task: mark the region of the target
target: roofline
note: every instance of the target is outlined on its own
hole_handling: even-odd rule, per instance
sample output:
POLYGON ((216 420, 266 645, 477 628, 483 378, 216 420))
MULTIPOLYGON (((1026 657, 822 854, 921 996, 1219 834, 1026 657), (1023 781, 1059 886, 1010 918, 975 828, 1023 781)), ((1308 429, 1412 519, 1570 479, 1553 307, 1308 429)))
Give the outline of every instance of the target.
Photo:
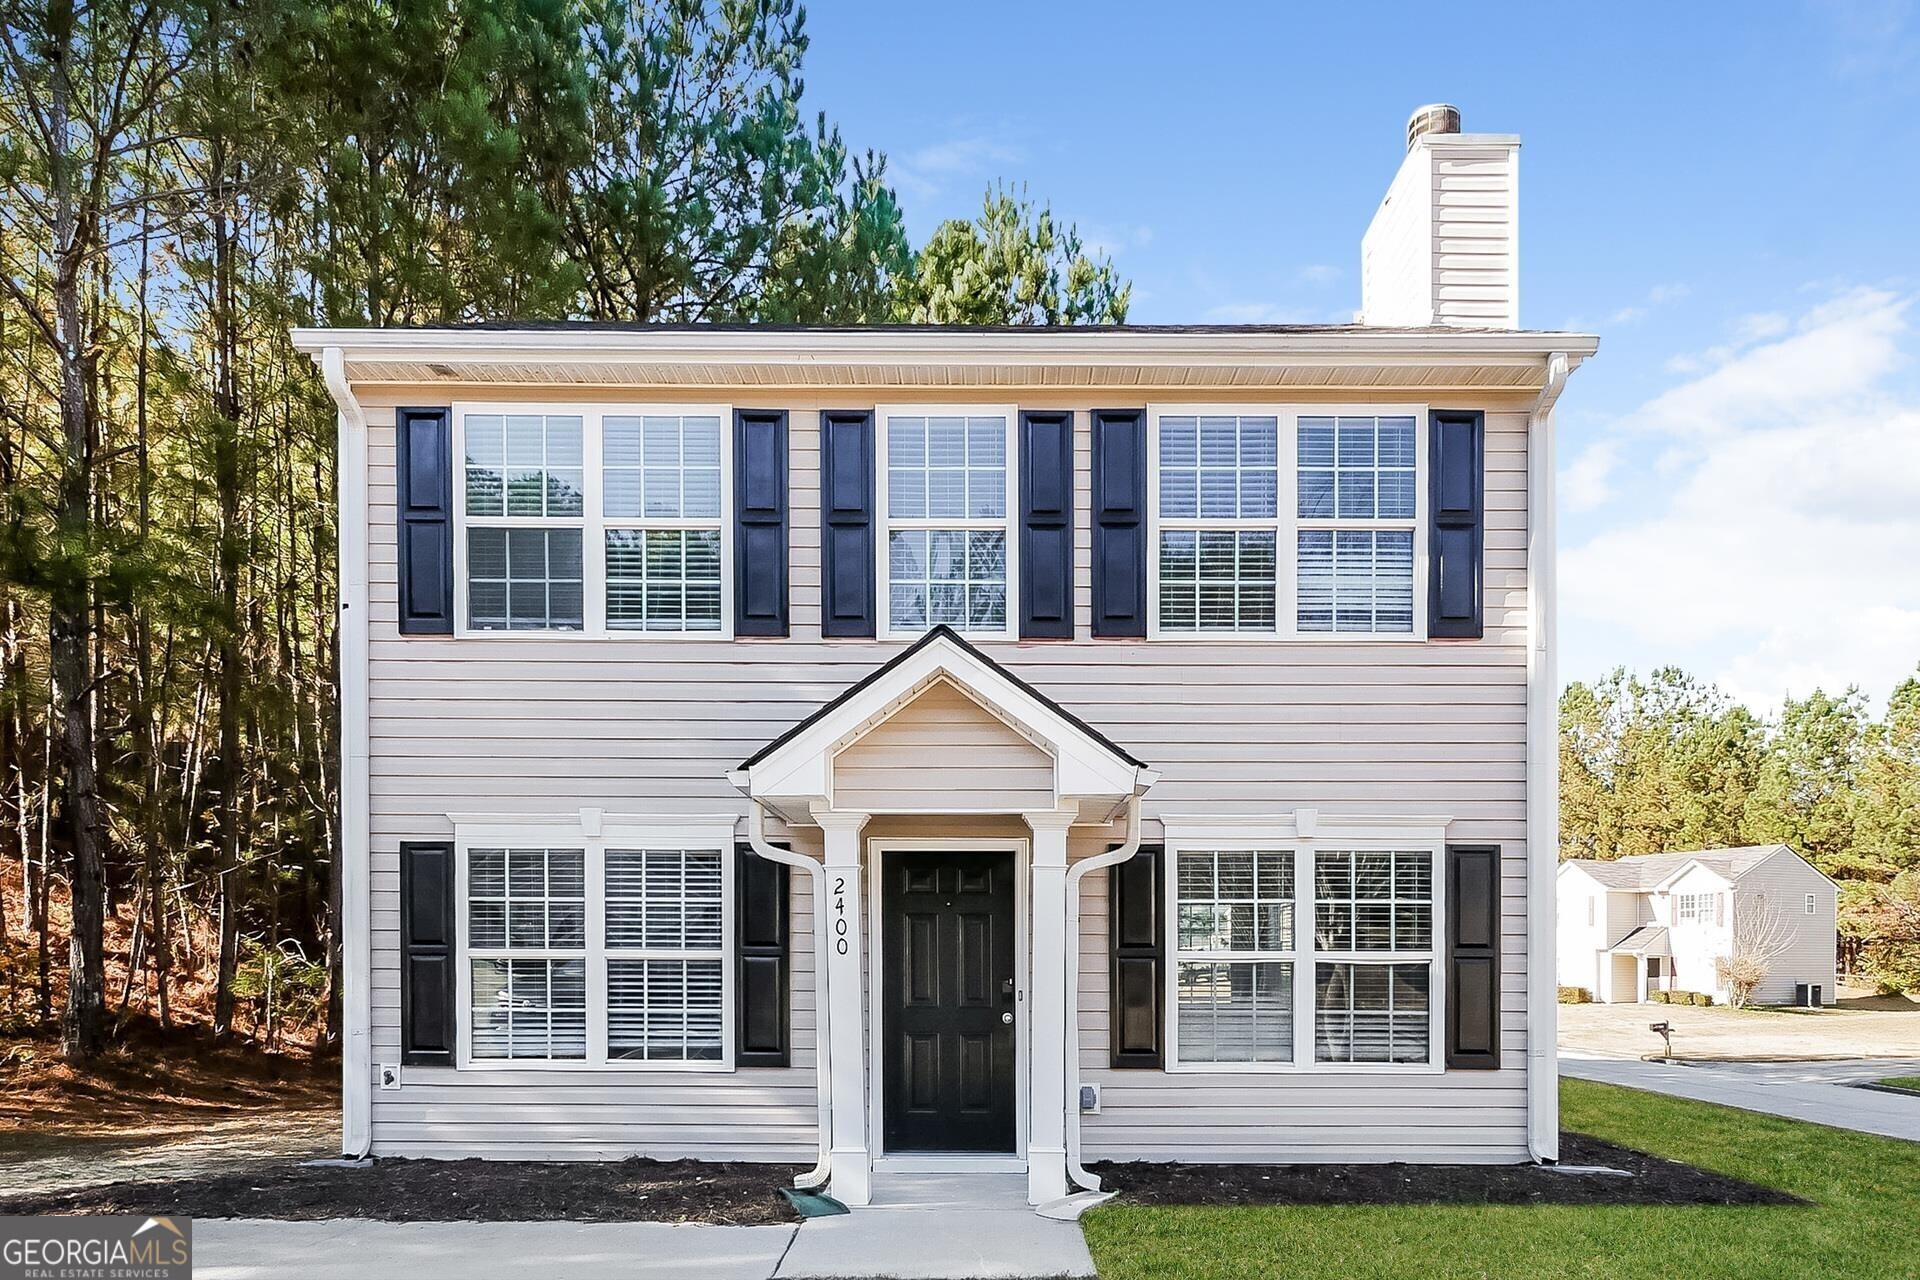
POLYGON ((294 347, 316 358, 329 348, 339 348, 345 361, 407 360, 455 365, 590 361, 629 357, 672 361, 810 366, 850 359, 879 364, 1000 364, 1016 354, 1022 362, 1066 366, 1120 362, 1142 365, 1281 365, 1345 360, 1376 363, 1384 358, 1457 364, 1530 362, 1561 352, 1577 363, 1598 350, 1598 336, 1571 332, 1358 326, 884 326, 854 327, 564 324, 435 328, 294 328, 294 347))
POLYGON ((1073 713, 973 645, 948 624, 939 624, 929 630, 918 640, 867 675, 856 681, 815 711, 769 742, 730 772, 739 773, 749 770, 832 714, 848 701, 936 641, 942 639, 949 641, 996 672, 1127 765, 1137 770, 1147 770, 1149 766, 1073 713))

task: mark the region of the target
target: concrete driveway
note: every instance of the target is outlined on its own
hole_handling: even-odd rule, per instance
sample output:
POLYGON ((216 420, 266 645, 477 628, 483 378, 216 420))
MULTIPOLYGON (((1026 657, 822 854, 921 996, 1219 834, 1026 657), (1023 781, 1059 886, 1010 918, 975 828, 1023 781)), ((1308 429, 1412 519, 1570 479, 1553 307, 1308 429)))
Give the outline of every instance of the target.
POLYGON ((1705 1062, 1675 1065, 1589 1055, 1561 1049, 1560 1074, 1890 1137, 1920 1142, 1920 1098, 1854 1087, 1860 1082, 1895 1076, 1920 1074, 1920 1059, 1868 1059, 1787 1063, 1757 1062, 1705 1062))

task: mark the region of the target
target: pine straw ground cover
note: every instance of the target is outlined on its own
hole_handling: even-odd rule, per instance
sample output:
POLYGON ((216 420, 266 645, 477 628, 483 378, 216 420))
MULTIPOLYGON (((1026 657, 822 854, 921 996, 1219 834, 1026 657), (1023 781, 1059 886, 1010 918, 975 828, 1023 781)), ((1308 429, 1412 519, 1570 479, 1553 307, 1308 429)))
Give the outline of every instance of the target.
POLYGON ((1822 1280, 1920 1280, 1920 1145, 1582 1081, 1562 1081, 1562 1119, 1566 1129, 1780 1191, 1811 1203, 1778 1205, 1612 1205, 1500 1204, 1179 1206, 1129 1204, 1123 1198, 1082 1220, 1102 1280, 1506 1280, 1822 1280))

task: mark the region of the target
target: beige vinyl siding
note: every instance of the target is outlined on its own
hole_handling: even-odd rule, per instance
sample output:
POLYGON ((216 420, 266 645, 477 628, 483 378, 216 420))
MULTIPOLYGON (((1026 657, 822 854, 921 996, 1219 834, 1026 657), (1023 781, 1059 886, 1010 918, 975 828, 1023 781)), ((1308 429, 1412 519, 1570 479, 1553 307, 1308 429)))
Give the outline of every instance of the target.
POLYGON ((1832 1004, 1836 998, 1837 969, 1836 892, 1834 883, 1791 850, 1784 848, 1738 877, 1734 899, 1735 911, 1750 909, 1760 893, 1777 908, 1793 931, 1792 942, 1771 961, 1769 976, 1755 994, 1757 1003, 1782 1004, 1792 1001, 1794 983, 1822 984, 1824 1003, 1832 1004), (1805 895, 1814 894, 1815 914, 1805 914, 1805 895))
POLYGON ((839 754, 834 763, 834 807, 874 813, 909 811, 926 807, 929 766, 938 769, 942 806, 957 812, 1053 807, 1053 762, 1051 756, 947 682, 936 683, 839 754))
MULTIPOLYGON (((1451 840, 1500 843, 1503 851, 1503 1071, 1435 1075, 1177 1076, 1106 1069, 1105 876, 1088 877, 1082 933, 1081 1059, 1088 1078, 1107 1085, 1105 1114, 1087 1119, 1088 1155, 1202 1159, 1519 1159, 1524 1156, 1523 1051, 1525 1039, 1526 398, 1508 393, 1435 399, 1432 408, 1487 408, 1486 639, 1472 642, 1350 639, 1099 641, 1090 639, 1089 407, 1146 403, 1143 392, 1030 391, 1012 398, 1022 407, 1076 409, 1076 642, 985 642, 980 648, 1162 773, 1145 806, 1151 839, 1161 812, 1265 815, 1310 805, 1326 812, 1452 814, 1451 840)), ((450 836, 449 812, 574 815, 582 805, 638 814, 745 812, 723 773, 902 649, 904 642, 824 641, 819 636, 818 410, 866 405, 881 397, 853 389, 827 396, 702 388, 695 399, 791 410, 791 638, 735 641, 632 637, 399 638, 395 620, 393 405, 455 402, 458 388, 362 388, 370 419, 371 787, 375 1064, 398 1061, 397 847, 401 840, 450 836)), ((567 1156, 642 1154, 810 1161, 815 1147, 812 959, 805 881, 794 877, 795 1059, 791 1069, 709 1073, 406 1070, 402 1088, 374 1092, 375 1151, 389 1154, 567 1156)), ((671 390, 526 389, 527 399, 673 400, 671 390)), ((1361 394, 1350 386, 1321 392, 1329 403, 1351 404, 1361 394)), ((1255 404, 1274 403, 1272 392, 1213 392, 1255 404)), ((1076 831, 1076 852, 1098 847, 1076 831)))
POLYGON ((1435 319, 1438 323, 1510 327, 1518 325, 1517 272, 1517 150, 1504 145, 1486 146, 1447 144, 1433 147, 1431 230, 1435 319))

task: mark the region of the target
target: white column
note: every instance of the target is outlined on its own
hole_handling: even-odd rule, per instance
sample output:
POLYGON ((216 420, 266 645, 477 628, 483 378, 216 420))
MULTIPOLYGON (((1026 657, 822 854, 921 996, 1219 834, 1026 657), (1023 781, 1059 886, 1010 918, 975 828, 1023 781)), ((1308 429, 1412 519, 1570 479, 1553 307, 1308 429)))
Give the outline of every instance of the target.
POLYGON ((829 938, 826 981, 829 1021, 832 1113, 830 1143, 831 1168, 830 1189, 835 1198, 851 1206, 865 1206, 871 1201, 871 1159, 867 1121, 865 1027, 862 972, 861 836, 868 814, 814 810, 814 817, 825 833, 824 873, 827 881, 829 938))
POLYGON ((1066 936, 1067 835, 1077 811, 1071 809, 1049 812, 1031 812, 1024 815, 1033 835, 1029 903, 1032 945, 1030 1025, 1028 1055, 1030 1118, 1027 1153, 1030 1204, 1041 1204, 1067 1195, 1065 1134, 1067 1106, 1078 1102, 1066 1098, 1066 1054, 1077 1049, 1068 1042, 1067 1015, 1075 994, 1066 990, 1066 948, 1078 942, 1066 936))

